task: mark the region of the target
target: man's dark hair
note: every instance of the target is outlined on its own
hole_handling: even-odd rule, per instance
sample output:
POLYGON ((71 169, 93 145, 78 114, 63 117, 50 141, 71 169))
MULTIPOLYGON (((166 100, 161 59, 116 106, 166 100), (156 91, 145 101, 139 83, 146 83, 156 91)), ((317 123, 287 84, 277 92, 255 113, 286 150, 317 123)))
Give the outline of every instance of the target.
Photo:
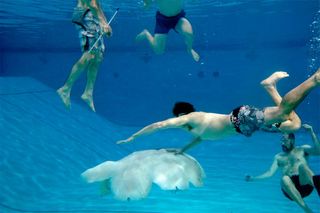
POLYGON ((195 111, 195 109, 192 104, 191 104, 187 102, 176 102, 173 108, 172 113, 177 117, 183 115, 188 114, 195 111))

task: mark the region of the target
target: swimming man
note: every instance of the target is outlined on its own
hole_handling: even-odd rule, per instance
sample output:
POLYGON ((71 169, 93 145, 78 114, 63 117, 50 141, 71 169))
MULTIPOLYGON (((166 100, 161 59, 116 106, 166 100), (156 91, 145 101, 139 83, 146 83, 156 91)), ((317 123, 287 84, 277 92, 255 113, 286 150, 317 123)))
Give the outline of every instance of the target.
MULTIPOLYGON (((289 121, 293 116, 294 110, 312 90, 320 85, 320 68, 313 75, 295 88, 288 92, 277 106, 267 107, 262 110, 246 105, 241 106, 235 109, 229 114, 222 114, 202 112, 191 112, 177 117, 154 123, 145 127, 125 140, 118 141, 117 144, 131 142, 137 137, 155 132, 163 129, 172 128, 181 128, 190 132, 194 137, 191 143, 182 148, 180 152, 183 152, 204 140, 216 140, 240 133, 246 136, 251 136, 255 131, 274 124, 280 125, 280 129, 283 122, 291 123, 291 124, 280 130, 284 132, 293 132, 300 128, 300 123, 289 121)), ((265 87, 275 87, 275 85, 278 80, 288 76, 287 72, 276 72, 260 83, 265 87)))

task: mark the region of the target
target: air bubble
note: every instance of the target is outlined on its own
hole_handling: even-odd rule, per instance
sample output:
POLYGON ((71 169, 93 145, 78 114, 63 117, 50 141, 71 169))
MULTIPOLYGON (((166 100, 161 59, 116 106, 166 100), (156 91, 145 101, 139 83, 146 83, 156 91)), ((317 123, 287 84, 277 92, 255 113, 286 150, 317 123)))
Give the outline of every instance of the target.
POLYGON ((309 52, 308 59, 308 73, 313 73, 320 65, 320 9, 315 16, 313 21, 310 25, 311 37, 309 40, 308 45, 308 54, 309 52))

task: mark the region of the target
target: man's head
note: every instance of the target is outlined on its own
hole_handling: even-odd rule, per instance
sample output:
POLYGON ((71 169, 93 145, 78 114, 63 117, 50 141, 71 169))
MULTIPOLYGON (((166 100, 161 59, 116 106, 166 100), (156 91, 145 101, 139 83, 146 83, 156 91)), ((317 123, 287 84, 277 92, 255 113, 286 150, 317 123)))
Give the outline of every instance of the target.
POLYGON ((195 111, 195 109, 192 104, 191 104, 187 102, 176 102, 173 108, 172 112, 174 116, 178 117, 182 115, 188 114, 195 111))
POLYGON ((281 143, 282 149, 283 151, 288 153, 289 152, 295 147, 295 135, 292 133, 284 133, 281 139, 281 143))

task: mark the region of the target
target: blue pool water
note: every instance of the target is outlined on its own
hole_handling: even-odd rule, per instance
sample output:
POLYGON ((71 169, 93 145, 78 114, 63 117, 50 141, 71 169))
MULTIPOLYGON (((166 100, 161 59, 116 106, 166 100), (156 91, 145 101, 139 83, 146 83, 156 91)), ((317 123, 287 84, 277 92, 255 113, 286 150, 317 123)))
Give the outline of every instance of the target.
MULTIPOLYGON (((98 184, 86 184, 79 176, 85 170, 107 160, 118 160, 135 151, 149 149, 181 147, 192 137, 181 130, 167 130, 140 138, 134 143, 126 145, 115 145, 116 141, 125 138, 145 125, 171 116, 171 108, 175 101, 188 101, 193 103, 198 110, 211 112, 228 113, 235 107, 244 103, 261 107, 273 104, 258 83, 275 70, 286 70, 291 76, 279 82, 278 89, 283 94, 309 76, 319 65, 319 18, 319 1, 308 0, 286 1, 263 0, 259 1, 243 0, 231 1, 221 0, 187 1, 186 10, 195 32, 195 46, 202 58, 200 63, 193 62, 185 51, 183 42, 177 34, 170 32, 168 42, 167 52, 161 56, 154 55, 145 43, 139 44, 134 43, 134 36, 144 28, 153 29, 155 7, 146 12, 141 8, 142 1, 108 1, 101 3, 108 17, 119 7, 119 13, 113 23, 113 37, 106 40, 107 50, 96 84, 94 96, 97 113, 92 113, 79 97, 84 87, 84 76, 77 82, 72 93, 72 106, 70 111, 65 109, 55 90, 62 85, 73 64, 80 55, 77 36, 70 20, 75 1, 66 2, 61 0, 46 2, 35 0, 0 1, 0 197, 0 212, 159 212, 163 213, 190 212, 248 213, 255 212, 270 213, 303 212, 296 204, 287 200, 280 190, 279 173, 267 180, 258 182, 244 182, 245 174, 260 174, 269 168, 275 154, 281 151, 279 134, 256 133, 251 137, 236 136, 216 142, 205 141, 188 153, 197 159, 206 173, 203 188, 192 187, 185 191, 163 191, 154 185, 148 198, 138 201, 120 202, 110 196, 100 197, 98 184)), ((296 110, 304 123, 311 124, 320 137, 320 90, 316 88, 296 110)), ((320 212, 320 199, 315 191, 304 201, 316 212, 320 212)), ((312 144, 310 136, 301 129, 296 135, 297 145, 312 144)), ((310 157, 310 166, 316 174, 320 173, 320 157, 310 157)))

